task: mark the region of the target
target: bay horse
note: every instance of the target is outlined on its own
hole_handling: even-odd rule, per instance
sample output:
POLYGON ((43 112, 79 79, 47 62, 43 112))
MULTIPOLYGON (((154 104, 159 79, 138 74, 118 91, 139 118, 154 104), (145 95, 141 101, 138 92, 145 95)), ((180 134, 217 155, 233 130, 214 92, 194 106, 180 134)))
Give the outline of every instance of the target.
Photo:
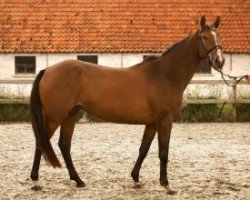
POLYGON ((220 38, 217 29, 220 24, 220 17, 217 17, 214 23, 210 25, 206 24, 205 15, 200 19, 200 29, 174 45, 158 57, 152 57, 134 66, 127 68, 111 68, 76 60, 67 60, 56 64, 40 71, 35 79, 31 93, 30 104, 31 119, 36 141, 36 146, 34 160, 31 175, 32 180, 38 180, 38 174, 41 157, 42 154, 46 161, 54 167, 62 167, 51 145, 50 140, 57 128, 60 127, 59 147, 66 164, 69 173, 70 179, 75 181, 77 187, 84 187, 85 183, 80 178, 73 164, 70 152, 71 148, 71 141, 76 121, 78 110, 82 109, 104 120, 117 123, 138 124, 144 124, 145 128, 143 137, 139 151, 139 155, 131 174, 136 185, 139 185, 139 172, 142 164, 149 150, 151 143, 157 132, 158 136, 160 167, 160 184, 166 189, 169 194, 173 194, 174 190, 169 186, 169 182, 167 176, 167 169, 169 146, 172 124, 177 118, 180 113, 183 99, 183 92, 192 78, 201 60, 207 58, 214 69, 221 70, 224 63, 224 59, 220 43, 220 38))

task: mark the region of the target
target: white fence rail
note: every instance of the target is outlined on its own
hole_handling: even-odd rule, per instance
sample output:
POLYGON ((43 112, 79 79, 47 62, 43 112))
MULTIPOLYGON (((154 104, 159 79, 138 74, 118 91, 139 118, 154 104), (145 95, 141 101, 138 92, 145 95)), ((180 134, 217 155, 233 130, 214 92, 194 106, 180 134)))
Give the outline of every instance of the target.
MULTIPOLYGON (((247 82, 243 80, 237 86, 233 87, 232 88, 232 93, 231 98, 224 99, 218 98, 184 98, 184 104, 221 104, 228 103, 233 105, 233 111, 232 116, 234 121, 236 121, 236 104, 250 104, 250 98, 248 99, 244 98, 239 98, 237 95, 237 89, 239 85, 246 85, 248 84, 250 86, 247 82)), ((27 98, 0 98, 0 104, 29 104, 29 99, 27 98)), ((208 85, 212 86, 221 85, 225 84, 223 80, 193 80, 189 83, 191 84, 202 85, 208 85)), ((28 80, 0 80, 0 84, 27 84, 31 85, 34 81, 30 79, 28 80)), ((231 84, 235 84, 233 80, 231 80, 227 81, 231 84)))

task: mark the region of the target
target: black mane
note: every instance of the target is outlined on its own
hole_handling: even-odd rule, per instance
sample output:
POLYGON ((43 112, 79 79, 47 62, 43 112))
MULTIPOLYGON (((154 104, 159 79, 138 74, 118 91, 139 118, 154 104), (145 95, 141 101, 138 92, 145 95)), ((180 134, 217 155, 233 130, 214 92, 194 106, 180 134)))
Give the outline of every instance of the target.
POLYGON ((147 56, 144 60, 145 61, 154 60, 160 57, 155 55, 149 55, 151 56, 147 56))
POLYGON ((186 41, 190 36, 187 37, 182 40, 175 43, 169 48, 164 52, 163 51, 162 56, 166 55, 175 49, 180 45, 186 41))

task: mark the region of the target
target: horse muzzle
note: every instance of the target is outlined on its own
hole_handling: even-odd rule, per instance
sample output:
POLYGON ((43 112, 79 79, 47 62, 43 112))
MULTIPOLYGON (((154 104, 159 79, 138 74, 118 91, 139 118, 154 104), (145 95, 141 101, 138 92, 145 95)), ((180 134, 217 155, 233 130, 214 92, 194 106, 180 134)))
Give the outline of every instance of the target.
POLYGON ((224 57, 220 56, 219 58, 219 56, 215 58, 212 62, 212 67, 217 70, 219 70, 223 68, 225 61, 224 57))

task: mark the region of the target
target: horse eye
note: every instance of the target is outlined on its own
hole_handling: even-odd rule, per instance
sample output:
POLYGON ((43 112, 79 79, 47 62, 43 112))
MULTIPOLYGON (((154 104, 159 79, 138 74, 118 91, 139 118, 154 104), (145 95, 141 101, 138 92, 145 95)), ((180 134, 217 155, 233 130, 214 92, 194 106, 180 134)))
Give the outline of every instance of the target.
POLYGON ((208 37, 207 36, 203 36, 203 38, 205 41, 208 37))

